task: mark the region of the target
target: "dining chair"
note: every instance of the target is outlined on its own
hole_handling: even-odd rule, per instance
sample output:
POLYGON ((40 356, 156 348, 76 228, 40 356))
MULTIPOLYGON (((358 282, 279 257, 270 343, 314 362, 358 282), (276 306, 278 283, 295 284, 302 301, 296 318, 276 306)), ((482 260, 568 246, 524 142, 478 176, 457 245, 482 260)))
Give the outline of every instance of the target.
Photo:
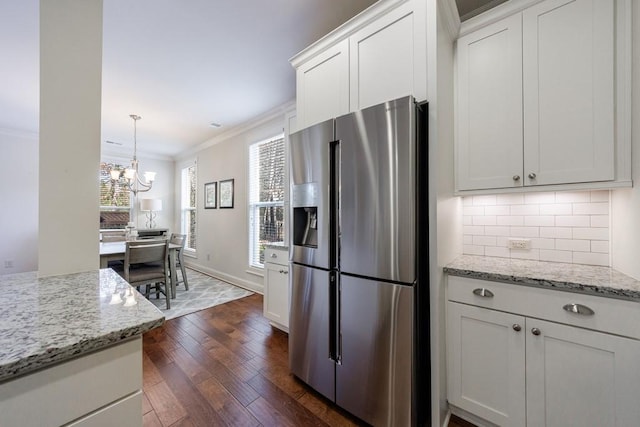
POLYGON ((189 290, 188 281, 185 267, 183 258, 183 254, 186 241, 186 234, 180 234, 172 233, 169 240, 170 244, 180 245, 182 248, 177 249, 176 258, 176 265, 175 267, 181 271, 181 279, 177 279, 176 286, 181 283, 184 283, 185 287, 185 290, 189 290))
POLYGON ((138 288, 145 285, 145 296, 148 298, 152 289, 158 299, 161 293, 166 297, 166 308, 170 310, 170 300, 171 292, 169 283, 168 266, 167 255, 168 257, 168 241, 156 241, 148 240, 146 241, 131 241, 126 243, 125 257, 124 262, 123 277, 129 284, 138 288))

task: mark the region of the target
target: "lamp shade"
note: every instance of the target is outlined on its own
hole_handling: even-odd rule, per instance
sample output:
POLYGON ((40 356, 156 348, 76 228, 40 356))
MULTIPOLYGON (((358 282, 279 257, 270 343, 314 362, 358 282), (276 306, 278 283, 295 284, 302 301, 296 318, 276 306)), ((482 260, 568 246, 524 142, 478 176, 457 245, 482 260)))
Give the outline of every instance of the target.
POLYGON ((160 199, 142 199, 140 202, 140 209, 143 211, 161 211, 162 209, 162 200, 160 199))

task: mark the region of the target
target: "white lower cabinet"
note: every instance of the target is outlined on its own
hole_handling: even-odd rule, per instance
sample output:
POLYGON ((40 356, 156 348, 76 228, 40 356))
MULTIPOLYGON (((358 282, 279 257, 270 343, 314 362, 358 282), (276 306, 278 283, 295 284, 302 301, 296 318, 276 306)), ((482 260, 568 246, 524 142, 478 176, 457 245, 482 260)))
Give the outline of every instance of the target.
POLYGON ((286 249, 278 249, 268 248, 265 250, 264 283, 264 316, 270 320, 273 325, 287 332, 289 325, 289 278, 288 253, 286 249))
POLYGON ((626 323, 640 321, 640 305, 627 301, 606 301, 604 305, 598 303, 602 298, 519 286, 450 276, 449 281, 449 300, 447 304, 448 399, 454 413, 458 408, 480 420, 502 426, 623 426, 638 425, 640 410, 638 398, 640 394, 640 341, 634 329, 627 338, 611 332, 614 322, 626 323), (575 303, 577 299, 580 306, 592 309, 594 314, 578 314, 562 308, 575 303), (524 304, 528 308, 519 313, 509 312, 509 299, 516 297, 515 308, 524 304), (623 315, 634 309, 638 311, 631 318, 623 315), (619 313, 614 308, 617 302, 623 307, 619 313), (599 324, 609 333, 597 331, 599 324), (545 301, 545 293, 550 294, 545 301))

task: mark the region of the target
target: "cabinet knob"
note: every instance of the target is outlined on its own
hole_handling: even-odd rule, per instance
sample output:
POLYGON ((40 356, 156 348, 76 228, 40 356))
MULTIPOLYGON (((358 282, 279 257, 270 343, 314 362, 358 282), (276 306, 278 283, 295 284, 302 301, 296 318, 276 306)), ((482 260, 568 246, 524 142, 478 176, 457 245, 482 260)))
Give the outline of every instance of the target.
POLYGON ((532 172, 533 173, 529 173, 528 177, 533 180, 534 178, 535 180, 537 176, 536 174, 532 172))
POLYGON ((531 332, 532 332, 533 335, 538 336, 542 333, 541 332, 540 329, 536 328, 532 328, 531 332))
POLYGON ((285 274, 285 275, 289 273, 287 272, 289 271, 283 270, 283 274, 285 274))
POLYGON ((518 324, 513 324, 512 329, 513 327, 513 330, 517 332, 521 331, 521 326, 518 324))
POLYGON ((520 176, 519 175, 515 175, 512 177, 514 181, 518 181, 520 180, 520 176))
POLYGON ((491 291, 485 288, 478 288, 473 290, 473 294, 475 294, 475 295, 487 298, 492 298, 494 295, 491 291))
POLYGON ((595 314, 595 313, 592 309, 587 306, 581 304, 577 304, 571 303, 573 304, 567 304, 563 306, 563 309, 568 312, 586 316, 590 316, 595 314))
POLYGON ((273 258, 277 258, 277 254, 275 253, 271 253, 270 257, 273 258))

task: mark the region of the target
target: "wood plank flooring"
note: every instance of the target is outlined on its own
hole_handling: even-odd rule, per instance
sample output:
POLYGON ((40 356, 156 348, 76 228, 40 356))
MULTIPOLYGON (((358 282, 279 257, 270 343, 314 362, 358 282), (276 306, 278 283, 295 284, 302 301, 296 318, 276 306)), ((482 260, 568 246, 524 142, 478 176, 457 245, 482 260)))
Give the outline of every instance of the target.
MULTIPOLYGON (((271 326, 262 315, 263 296, 256 294, 168 321, 163 326, 147 333, 143 338, 143 422, 146 427, 243 426, 355 426, 364 424, 322 397, 290 374, 288 368, 288 338, 286 334, 271 326)), ((450 426, 468 427, 468 424, 455 424, 453 420, 450 426)))

